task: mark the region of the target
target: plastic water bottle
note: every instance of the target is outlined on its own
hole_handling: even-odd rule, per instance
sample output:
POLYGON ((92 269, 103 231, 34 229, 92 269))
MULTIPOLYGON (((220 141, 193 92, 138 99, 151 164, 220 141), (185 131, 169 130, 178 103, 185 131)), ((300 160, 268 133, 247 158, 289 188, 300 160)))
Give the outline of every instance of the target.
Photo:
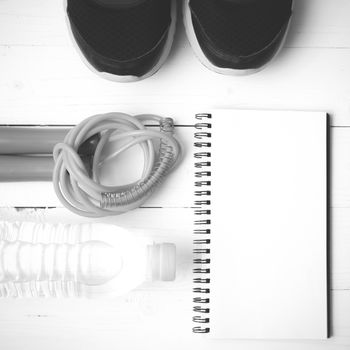
POLYGON ((31 223, 15 223, 1 222, 0 227, 0 297, 85 297, 116 296, 121 295, 135 288, 145 281, 171 281, 175 279, 176 265, 176 249, 174 244, 168 243, 156 244, 148 239, 136 236, 126 230, 116 226, 103 224, 59 225, 31 223))

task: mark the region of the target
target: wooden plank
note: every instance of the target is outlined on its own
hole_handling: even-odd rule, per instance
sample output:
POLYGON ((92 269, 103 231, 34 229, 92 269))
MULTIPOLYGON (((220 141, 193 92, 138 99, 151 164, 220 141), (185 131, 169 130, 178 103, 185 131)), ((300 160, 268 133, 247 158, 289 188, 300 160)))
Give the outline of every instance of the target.
POLYGON ((327 350, 333 350, 347 349, 350 345, 349 331, 350 317, 349 291, 338 291, 332 293, 334 312, 332 331, 334 336, 326 341, 294 341, 262 342, 252 341, 240 342, 232 340, 223 341, 205 340, 200 336, 191 334, 191 319, 192 313, 189 294, 185 292, 157 291, 152 292, 138 291, 129 294, 128 296, 107 301, 85 300, 0 300, 0 305, 2 312, 0 316, 0 337, 3 344, 10 345, 5 349, 14 349, 28 343, 44 348, 57 349, 67 348, 72 349, 77 342, 86 349, 91 349, 112 344, 126 344, 122 348, 132 349, 137 348, 146 341, 148 348, 156 348, 163 344, 168 349, 178 349, 180 343, 187 348, 194 346, 206 349, 219 348, 224 350, 236 347, 250 349, 299 349, 306 350, 323 348, 327 350), (19 329, 22 336, 17 336, 19 329), (176 338, 176 342, 169 341, 176 338))
POLYGON ((93 114, 111 111, 122 111, 125 104, 134 105, 133 112, 141 109, 146 113, 152 105, 173 106, 179 104, 184 106, 203 105, 237 108, 323 110, 333 114, 332 125, 350 125, 348 109, 349 104, 350 50, 316 49, 285 49, 269 68, 258 74, 246 77, 231 77, 218 75, 208 70, 200 64, 186 44, 186 47, 174 49, 172 56, 161 70, 154 76, 144 81, 134 84, 117 84, 101 79, 89 71, 82 63, 73 48, 49 47, 0 47, 1 66, 0 71, 2 78, 0 85, 0 93, 3 98, 0 105, 0 112, 4 122, 37 122, 58 123, 78 121, 93 114))
POLYGON ((0 85, 1 102, 0 111, 3 122, 58 123, 79 121, 93 114, 114 111, 122 111, 125 104, 134 106, 132 113, 139 111, 147 112, 154 104, 169 107, 178 105, 187 106, 195 106, 226 107, 248 109, 276 109, 321 110, 327 111, 333 115, 332 125, 350 125, 350 119, 348 111, 350 87, 348 83, 350 79, 350 50, 317 49, 313 48, 300 50, 286 48, 270 67, 258 74, 246 77, 232 77, 215 74, 201 65, 187 46, 173 50, 173 55, 156 75, 144 81, 133 84, 117 84, 101 79, 89 71, 72 48, 50 47, 0 47, 1 66, 0 71, 2 78, 0 85))
MULTIPOLYGON (((69 42, 66 32, 64 18, 63 1, 59 0, 52 1, 42 0, 4 0, 0 2, 0 29, 4 28, 7 30, 0 30, 0 45, 13 46, 68 46, 69 42)), ((303 48, 313 47, 336 48, 350 48, 350 27, 347 14, 349 9, 349 2, 346 0, 295 0, 293 19, 289 37, 286 44, 287 47, 303 48)), ((179 29, 183 30, 181 24, 179 29)))
POLYGON ((94 75, 83 65, 70 42, 66 31, 61 1, 30 0, 24 3, 20 0, 10 0, 0 2, 0 37, 1 76, 0 91, 1 97, 0 112, 4 121, 16 122, 49 122, 78 121, 94 113, 121 109, 126 104, 134 105, 132 112, 139 110, 147 111, 150 105, 202 105, 204 99, 207 105, 242 108, 309 109, 326 110, 334 114, 333 125, 350 125, 349 108, 349 82, 350 77, 349 56, 349 27, 346 8, 350 6, 348 0, 297 0, 291 34, 282 53, 269 68, 259 74, 243 78, 225 77, 210 72, 200 64, 191 51, 181 25, 171 56, 160 72, 153 77, 137 84, 115 84, 100 79, 94 75))
MULTIPOLYGON (((187 127, 176 128, 176 133, 183 145, 184 153, 182 162, 176 170, 162 183, 161 187, 149 200, 145 205, 155 207, 191 207, 193 204, 194 161, 193 154, 193 135, 194 129, 187 127)), ((350 208, 350 183, 348 179, 350 178, 350 128, 332 128, 331 133, 331 151, 332 155, 331 164, 331 206, 335 208, 342 207, 350 208)), ((0 183, 0 191, 2 195, 0 199, 0 207, 13 206, 61 206, 55 194, 51 183, 0 183)), ((152 107, 151 112, 163 115, 171 115, 177 121, 181 123, 194 121, 194 112, 187 110, 183 111, 179 106, 170 111, 169 106, 162 111, 162 106, 152 107)), ((121 163, 117 163, 116 167, 124 162, 128 163, 128 157, 135 160, 135 164, 139 164, 143 161, 142 154, 139 148, 133 150, 121 160, 121 163)), ((119 177, 114 180, 118 182, 122 180, 128 179, 128 174, 124 174, 124 179, 119 177)), ((135 165, 135 171, 140 171, 141 165, 138 169, 135 165)), ((197 111, 206 110, 198 107, 197 111)), ((136 181, 137 175, 133 174, 136 181)), ((128 105, 128 109, 133 108, 128 105)))
POLYGON ((334 290, 345 290, 350 291, 350 261, 349 257, 350 245, 350 208, 336 208, 331 211, 331 228, 329 234, 330 263, 331 281, 330 287, 334 290))
POLYGON ((350 128, 333 128, 331 135, 331 206, 335 208, 340 207, 350 207, 350 183, 349 179, 350 173, 350 128))
POLYGON ((349 6, 348 0, 337 0, 333 1, 323 0, 295 0, 294 13, 290 34, 286 44, 287 47, 304 48, 312 47, 341 49, 350 47, 350 26, 346 10, 349 6))
MULTIPOLYGON (((86 219, 70 213, 63 209, 30 209, 20 210, 1 208, 0 213, 1 219, 7 221, 30 221, 56 223, 70 223, 103 222, 126 228, 133 232, 133 230, 141 230, 148 236, 158 242, 162 242, 167 241, 175 243, 178 249, 180 285, 185 284, 189 285, 191 276, 192 244, 193 235, 192 234, 194 216, 192 208, 141 208, 123 215, 102 219, 86 219)), ((350 208, 335 208, 331 211, 330 250, 330 275, 331 281, 330 288, 333 290, 345 290, 350 291, 350 260, 348 257, 350 249, 350 239, 349 235, 350 227, 350 208)))

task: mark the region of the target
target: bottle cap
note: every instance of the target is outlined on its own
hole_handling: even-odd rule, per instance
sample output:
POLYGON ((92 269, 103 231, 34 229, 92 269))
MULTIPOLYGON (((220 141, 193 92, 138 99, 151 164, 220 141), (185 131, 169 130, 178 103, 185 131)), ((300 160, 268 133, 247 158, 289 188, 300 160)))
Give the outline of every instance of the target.
POLYGON ((152 281, 174 281, 176 276, 176 248, 175 244, 169 243, 163 243, 159 244, 155 244, 148 246, 149 258, 149 263, 150 273, 152 281))

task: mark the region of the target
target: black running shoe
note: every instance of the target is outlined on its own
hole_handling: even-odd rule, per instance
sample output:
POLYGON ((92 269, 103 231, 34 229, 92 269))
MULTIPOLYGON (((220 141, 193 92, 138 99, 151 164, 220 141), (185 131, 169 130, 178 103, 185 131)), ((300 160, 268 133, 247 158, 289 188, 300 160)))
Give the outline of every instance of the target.
POLYGON ((184 20, 188 38, 195 53, 203 64, 213 71, 224 74, 248 74, 261 70, 279 51, 282 47, 287 34, 292 14, 293 0, 184 0, 184 20))
POLYGON ((69 29, 87 65, 94 71, 105 78, 116 81, 135 81, 151 76, 159 69, 166 59, 171 49, 176 25, 176 0, 64 0, 64 4, 67 15, 69 29))

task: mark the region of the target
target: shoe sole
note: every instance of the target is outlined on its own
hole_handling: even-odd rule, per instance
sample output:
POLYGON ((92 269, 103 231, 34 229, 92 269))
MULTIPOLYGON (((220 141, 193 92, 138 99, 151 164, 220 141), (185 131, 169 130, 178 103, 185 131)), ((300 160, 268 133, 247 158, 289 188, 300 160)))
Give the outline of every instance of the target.
POLYGON ((142 76, 124 75, 118 75, 110 73, 98 71, 93 65, 89 62, 81 51, 74 37, 71 26, 68 16, 67 11, 67 0, 63 0, 63 6, 65 15, 65 19, 71 41, 73 44, 81 59, 90 70, 91 71, 100 77, 114 82, 137 82, 152 76, 160 69, 165 62, 169 55, 171 50, 175 35, 177 18, 177 9, 176 0, 171 0, 171 23, 169 28, 167 40, 160 58, 153 68, 148 72, 142 76))
MULTIPOLYGON (((210 70, 223 75, 240 76, 250 75, 259 72, 268 66, 278 55, 284 46, 290 27, 291 23, 292 15, 289 20, 286 32, 276 52, 272 58, 264 65, 258 68, 254 69, 241 69, 223 68, 216 66, 206 57, 201 48, 197 39, 194 28, 189 3, 190 0, 183 0, 183 20, 186 33, 194 54, 203 65, 210 70)), ((292 12, 294 7, 294 0, 292 3, 292 12)))

